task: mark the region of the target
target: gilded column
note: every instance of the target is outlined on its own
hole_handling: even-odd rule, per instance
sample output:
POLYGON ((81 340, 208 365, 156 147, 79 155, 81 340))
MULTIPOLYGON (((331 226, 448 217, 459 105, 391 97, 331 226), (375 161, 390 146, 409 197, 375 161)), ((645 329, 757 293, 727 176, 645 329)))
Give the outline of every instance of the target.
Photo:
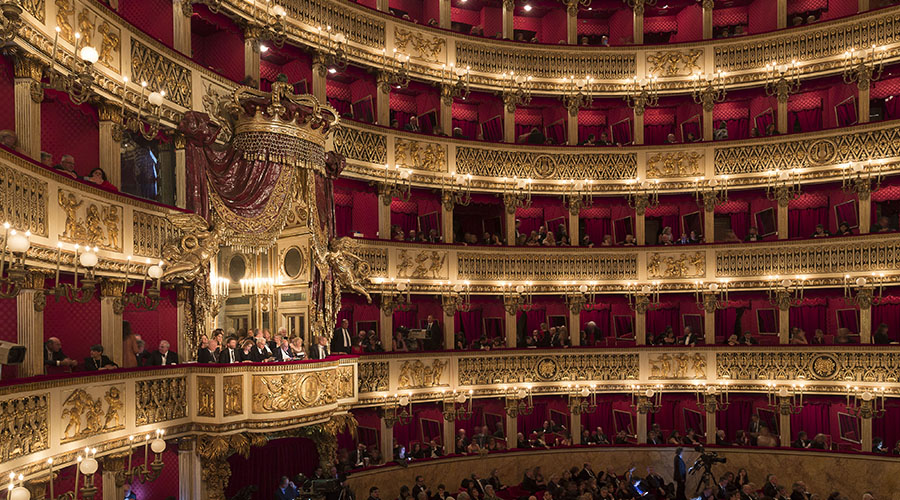
POLYGON ((455 317, 455 310, 447 309, 444 310, 443 335, 443 348, 447 350, 453 350, 455 347, 455 334, 456 330, 455 317))
POLYGON ((638 444, 647 444, 647 435, 648 425, 647 412, 639 409, 636 415, 636 436, 638 444))
POLYGON ((121 146, 116 137, 116 127, 122 123, 121 107, 103 103, 98 106, 99 124, 99 167, 103 169, 107 176, 108 181, 121 190, 121 146))
POLYGON ((503 126, 503 141, 511 144, 516 142, 515 131, 515 106, 510 107, 509 105, 504 105, 503 126))
POLYGON ((577 35, 577 26, 578 20, 577 16, 578 12, 578 0, 565 0, 567 7, 567 44, 578 44, 577 35))
POLYGON ((860 419, 860 427, 861 449, 862 452, 872 452, 873 442, 873 421, 872 417, 864 417, 860 419))
POLYGON ((260 42, 258 28, 247 26, 244 30, 244 44, 245 84, 253 88, 258 88, 260 80, 260 42))
POLYGON ((642 294, 638 294, 635 298, 635 339, 636 345, 647 345, 646 318, 646 313, 649 308, 649 296, 642 294))
POLYGON ((777 0, 777 4, 776 8, 777 10, 776 29, 782 29, 787 27, 787 0, 777 0))
MULTIPOLYGON (((393 429, 385 424, 383 417, 380 421, 380 441, 379 446, 381 447, 382 455, 385 463, 391 462, 393 459, 393 446, 394 442, 393 433, 393 429)), ((446 443, 446 453, 452 453, 453 443, 452 439, 449 443, 446 443)))
POLYGON ((791 444, 791 417, 790 413, 781 412, 779 415, 779 431, 780 445, 783 447, 789 447, 791 444))
POLYGON ((517 325, 516 310, 514 309, 510 312, 510 307, 507 307, 505 313, 505 323, 506 347, 511 348, 515 348, 517 345, 517 325))
POLYGON ((570 346, 576 347, 581 345, 580 326, 580 310, 577 312, 575 312, 570 309, 569 316, 569 328, 570 346))
POLYGON ((707 345, 715 345, 716 341, 715 318, 715 311, 710 312, 705 312, 704 321, 704 343, 707 345))
POLYGON ((644 129, 643 112, 644 110, 642 106, 641 108, 635 108, 634 113, 634 125, 633 136, 635 145, 644 145, 644 129))
POLYGON ((202 500, 205 498, 201 490, 200 471, 200 465, 199 458, 196 452, 196 440, 193 438, 180 438, 178 442, 178 463, 179 493, 178 498, 182 500, 202 500))
POLYGON ((386 76, 383 72, 379 72, 377 78, 376 103, 377 124, 387 127, 390 126, 390 110, 389 101, 391 86, 386 76))
POLYGON ((504 39, 511 40, 514 38, 514 25, 513 20, 514 4, 514 0, 503 0, 502 9, 502 35, 504 39))
POLYGON ((175 202, 177 207, 182 208, 186 208, 186 194, 187 184, 186 161, 186 139, 182 134, 176 133, 174 137, 175 181, 175 202))
POLYGON ((441 232, 443 243, 453 243, 454 238, 453 229, 453 222, 455 203, 448 199, 442 196, 442 234, 441 232))
POLYGON ((42 73, 42 64, 38 59, 29 55, 21 54, 14 57, 14 93, 15 129, 19 145, 22 153, 36 160, 40 160, 41 142, 41 122, 40 101, 35 100, 35 96, 43 100, 43 91, 36 84, 41 81, 42 73))
POLYGON ((392 201, 390 194, 386 190, 386 186, 380 182, 378 186, 379 191, 378 198, 380 202, 378 204, 378 225, 379 229, 378 234, 380 239, 391 240, 391 226, 390 222, 391 218, 390 206, 392 201))
POLYGON ((517 421, 517 416, 511 416, 507 413, 505 421, 505 432, 507 443, 507 449, 513 449, 517 447, 517 434, 518 430, 517 421))
POLYGON ((635 0, 633 10, 634 15, 633 22, 633 44, 643 44, 644 6, 645 0, 635 0))
POLYGON ((30 288, 22 289, 16 297, 17 317, 17 343, 27 348, 25 360, 18 368, 18 374, 19 378, 34 376, 43 374, 43 344, 44 340, 43 321, 43 313, 46 303, 46 299, 43 289, 43 274, 38 273, 39 277, 29 272, 29 278, 31 279, 30 288), (36 285, 41 285, 39 289, 36 285))
POLYGON ((196 351, 191 348, 191 343, 188 337, 192 323, 190 299, 191 295, 189 287, 184 286, 176 288, 177 307, 176 311, 177 325, 177 334, 178 352, 181 360, 196 360, 196 351))
POLYGON ((125 464, 125 457, 128 455, 110 455, 102 457, 102 500, 121 500, 124 496, 124 490, 125 478, 124 474, 125 464))
POLYGON ((192 55, 191 42, 191 18, 193 11, 193 3, 189 0, 174 0, 173 5, 173 47, 180 52, 190 57, 192 55))
POLYGON ((516 242, 515 213, 515 206, 508 204, 506 199, 504 199, 504 209, 505 235, 507 246, 515 246, 516 242))
POLYGON ((871 69, 867 66, 866 68, 867 74, 861 75, 857 84, 859 93, 858 98, 858 119, 859 123, 868 123, 870 120, 870 97, 871 75, 871 69))
POLYGON ((713 12, 714 0, 702 0, 703 18, 703 39, 708 40, 713 38, 713 12))
POLYGON ((581 435, 582 431, 581 414, 570 411, 570 434, 573 444, 586 444, 581 442, 581 435))
POLYGON ((872 342, 872 305, 873 291, 870 289, 867 290, 863 289, 856 298, 860 308, 860 321, 859 325, 860 331, 860 344, 868 344, 872 342))
POLYGON ((777 233, 778 239, 787 239, 789 234, 789 218, 788 207, 791 197, 785 188, 775 192, 778 203, 777 212, 777 233))
POLYGON ((119 366, 123 366, 123 321, 122 314, 124 310, 124 305, 122 298, 125 288, 124 280, 105 279, 100 283, 101 303, 101 343, 104 347, 104 353, 119 366))
POLYGON ((377 0, 376 2, 376 6, 377 10, 385 12, 389 10, 389 0, 377 0))
POLYGON ((327 102, 326 88, 327 84, 327 71, 328 69, 322 57, 319 53, 314 53, 312 64, 312 94, 322 103, 327 102))
POLYGON ((787 134, 789 126, 788 121, 788 111, 787 106, 789 94, 785 88, 779 88, 776 96, 777 98, 777 121, 776 125, 777 129, 780 134, 787 134))
POLYGON ((445 29, 451 29, 451 0, 439 0, 439 27, 445 29))

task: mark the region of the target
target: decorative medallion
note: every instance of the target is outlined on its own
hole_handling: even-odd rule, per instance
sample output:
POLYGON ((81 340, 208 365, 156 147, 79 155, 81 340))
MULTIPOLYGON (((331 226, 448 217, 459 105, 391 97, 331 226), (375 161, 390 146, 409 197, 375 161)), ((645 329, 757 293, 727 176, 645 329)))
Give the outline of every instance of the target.
POLYGON ((812 143, 809 147, 808 155, 810 163, 816 165, 824 165, 833 163, 833 162, 837 149, 835 142, 829 139, 821 139, 812 143))
POLYGON ((838 370, 838 363, 832 355, 824 353, 820 353, 813 358, 810 363, 810 372, 813 377, 820 380, 833 380, 838 370))
POLYGON ((559 369, 558 365, 554 359, 546 356, 538 361, 536 373, 539 378, 545 381, 551 381, 556 379, 559 369))

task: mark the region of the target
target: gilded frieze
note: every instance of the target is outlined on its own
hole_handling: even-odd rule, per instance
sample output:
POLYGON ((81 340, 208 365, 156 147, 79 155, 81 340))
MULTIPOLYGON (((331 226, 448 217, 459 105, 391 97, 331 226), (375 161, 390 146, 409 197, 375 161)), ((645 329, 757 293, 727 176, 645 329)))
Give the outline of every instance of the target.
POLYGON ((335 151, 349 160, 355 160, 377 164, 383 166, 387 161, 387 139, 386 135, 360 130, 352 129, 348 127, 341 127, 334 130, 332 137, 335 151))
POLYGON ((121 48, 121 30, 115 25, 106 20, 101 20, 98 30, 98 36, 101 40, 99 54, 99 63, 115 71, 119 71, 120 66, 121 48))
POLYGON ((591 354, 587 355, 577 354, 535 355, 465 357, 458 360, 458 379, 460 385, 479 385, 542 382, 556 382, 637 380, 639 375, 639 362, 637 354, 591 354))
POLYGON ((227 417, 243 413, 243 375, 235 375, 233 376, 227 376, 223 377, 224 399, 223 397, 224 416, 227 417))
POLYGON ((185 67, 175 63, 136 39, 131 37, 131 73, 133 82, 148 81, 148 88, 156 91, 165 90, 165 99, 185 108, 192 108, 192 92, 191 71, 185 67))
POLYGON ((48 419, 49 394, 37 395, 0 401, 0 462, 5 462, 32 453, 48 449, 49 436, 48 419))
POLYGON ((692 355, 684 353, 671 354, 664 353, 659 355, 649 356, 649 360, 650 372, 649 379, 653 380, 706 379, 706 369, 707 365, 706 356, 700 353, 695 353, 692 355))
POLYGON ((442 172, 446 171, 446 150, 445 146, 435 143, 420 141, 409 140, 398 137, 395 139, 394 156, 396 164, 420 170, 435 172, 442 172))
POLYGON ((30 230, 33 234, 46 237, 48 233, 47 215, 48 193, 48 183, 26 173, 21 170, 5 165, 0 165, 0 218, 10 222, 12 226, 20 230, 30 230))
POLYGON ((673 152, 667 152, 653 153, 649 154, 646 162, 647 178, 674 178, 703 176, 703 168, 701 164, 704 157, 702 153, 695 152, 675 151, 673 152))
POLYGON ((385 47, 385 22, 370 16, 360 15, 352 9, 347 8, 339 3, 327 2, 320 0, 293 0, 284 4, 284 8, 288 11, 290 19, 295 20, 314 27, 325 26, 331 26, 335 32, 343 34, 349 40, 366 46, 380 49, 385 47))
POLYGON ((110 204, 106 204, 98 200, 86 197, 74 191, 60 189, 58 193, 58 206, 65 215, 64 231, 58 236, 60 240, 88 246, 96 246, 107 250, 122 251, 122 242, 120 236, 122 232, 122 207, 110 204))
POLYGON ((703 55, 703 49, 688 49, 684 50, 675 50, 655 52, 646 54, 647 72, 654 75, 667 77, 680 76, 688 76, 692 75, 696 72, 701 72, 701 68, 699 63, 700 59, 703 55))
POLYGON ((183 418, 187 416, 186 376, 137 381, 135 387, 135 395, 137 403, 136 410, 136 426, 141 426, 183 418))
POLYGON ((340 399, 352 397, 354 393, 353 367, 340 367, 340 369, 302 373, 294 373, 275 375, 257 375, 253 377, 253 413, 271 413, 298 410, 333 404, 340 399))
POLYGON ((355 254, 364 261, 369 264, 370 272, 369 277, 387 277, 388 271, 388 253, 386 249, 361 246, 355 249, 355 254))
POLYGON ((53 0, 57 8, 56 15, 56 25, 60 30, 60 38, 70 43, 74 44, 75 40, 73 27, 75 20, 75 10, 74 0, 53 0))
POLYGON ((637 162, 635 153, 544 153, 486 148, 459 147, 456 151, 456 171, 460 174, 498 178, 505 177, 509 178, 562 179, 624 180, 634 178, 637 173, 637 162))
POLYGON ((201 417, 215 417, 216 413, 215 406, 216 406, 215 377, 209 376, 197 376, 197 398, 198 404, 197 415, 201 417))
POLYGON ((389 372, 390 366, 388 362, 379 361, 377 362, 363 362, 361 361, 358 366, 358 392, 363 393, 389 391, 389 372))
POLYGON ((716 277, 752 277, 799 274, 818 274, 880 271, 900 268, 900 243, 892 240, 872 240, 868 241, 847 242, 839 241, 803 245, 755 246, 752 250, 746 249, 716 251, 716 277))
POLYGON ((482 253, 459 252, 458 257, 458 278, 466 280, 490 280, 513 281, 630 279, 637 278, 637 254, 627 252, 606 254, 560 253, 509 254, 504 252, 482 253))
POLYGON ((45 0, 19 0, 19 3, 23 8, 27 12, 34 17, 41 23, 45 23, 45 0))
POLYGON ((648 254, 647 271, 648 278, 683 278, 704 277, 706 273, 706 258, 704 250, 690 253, 660 253, 656 252, 648 254))
POLYGON ((62 406, 61 423, 64 429, 62 438, 62 442, 67 442, 94 436, 104 432, 122 429, 125 424, 124 395, 124 385, 113 385, 105 387, 91 387, 87 389, 76 389, 68 393, 64 399, 62 406))
POLYGON ((443 52, 446 45, 446 39, 440 37, 427 35, 419 31, 407 29, 394 25, 394 45, 397 50, 409 55, 416 55, 421 59, 427 62, 436 63, 443 59, 443 52))
POLYGON ((422 360, 417 359, 413 361, 405 361, 401 364, 397 382, 397 388, 402 390, 407 389, 414 389, 447 385, 449 384, 444 380, 450 378, 444 376, 445 369, 449 363, 445 360, 437 358, 432 360, 430 364, 423 363, 422 360))
POLYGON ((399 249, 397 256, 396 277, 401 278, 405 278, 422 279, 426 278, 437 279, 446 279, 449 273, 447 262, 448 252, 444 252, 436 250, 431 250, 413 251, 405 249, 399 249))
POLYGON ((783 352, 774 351, 768 352, 721 352, 716 354, 716 377, 734 380, 764 381, 775 380, 801 380, 846 382, 897 382, 900 375, 900 357, 892 353, 882 352, 813 352, 805 351, 783 352))
POLYGON ((512 71, 518 74, 528 75, 538 78, 558 78, 569 77, 575 68, 579 74, 587 74, 599 79, 629 79, 634 76, 636 69, 636 58, 634 53, 603 53, 595 50, 590 53, 566 51, 542 51, 530 49, 509 48, 488 43, 474 43, 461 41, 456 44, 456 62, 459 67, 469 66, 473 72, 492 73, 498 74, 512 71))
POLYGON ((133 213, 133 255, 155 258, 160 258, 162 249, 166 244, 183 236, 182 232, 171 223, 168 218, 136 210, 133 213))

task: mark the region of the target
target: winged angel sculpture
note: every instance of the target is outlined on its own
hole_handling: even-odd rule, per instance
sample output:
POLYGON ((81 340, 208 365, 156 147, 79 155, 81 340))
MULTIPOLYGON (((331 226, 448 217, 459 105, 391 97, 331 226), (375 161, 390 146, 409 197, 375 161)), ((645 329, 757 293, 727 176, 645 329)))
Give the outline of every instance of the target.
POLYGON ((186 281, 195 281, 197 277, 205 274, 209 263, 217 254, 222 240, 220 232, 216 228, 211 228, 201 216, 191 213, 176 213, 168 216, 172 224, 184 233, 182 237, 164 246, 161 253, 167 264, 165 271, 165 278, 180 278, 186 281))

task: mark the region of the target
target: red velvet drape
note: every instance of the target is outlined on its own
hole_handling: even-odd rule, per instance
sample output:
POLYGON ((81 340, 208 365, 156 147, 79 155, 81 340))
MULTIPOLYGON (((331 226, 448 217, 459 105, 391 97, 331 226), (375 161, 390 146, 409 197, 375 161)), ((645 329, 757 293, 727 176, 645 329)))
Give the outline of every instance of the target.
POLYGON ((248 460, 236 454, 231 456, 228 460, 231 467, 231 476, 226 489, 226 497, 230 498, 242 488, 249 485, 255 485, 259 488, 254 498, 272 498, 282 475, 286 475, 292 478, 299 472, 311 477, 315 468, 319 466, 319 455, 314 442, 306 438, 285 438, 271 441, 262 447, 251 447, 248 460))

